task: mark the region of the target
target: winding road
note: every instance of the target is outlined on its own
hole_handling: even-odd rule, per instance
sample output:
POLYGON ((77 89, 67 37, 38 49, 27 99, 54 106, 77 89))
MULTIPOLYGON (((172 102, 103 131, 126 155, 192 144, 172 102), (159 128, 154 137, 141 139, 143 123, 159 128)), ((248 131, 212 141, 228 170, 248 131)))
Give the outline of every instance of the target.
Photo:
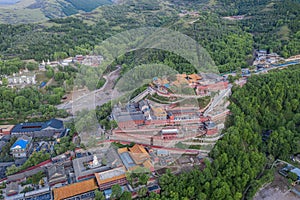
POLYGON ((119 77, 121 69, 121 66, 117 66, 117 69, 107 75, 103 76, 103 78, 107 80, 106 81, 105 83, 100 89, 90 92, 79 97, 74 100, 68 102, 57 106, 58 109, 64 109, 68 110, 73 114, 77 111, 79 111, 85 109, 90 110, 95 109, 97 105, 102 105, 108 102, 112 99, 121 96, 117 91, 113 90, 113 89, 115 82, 119 77))

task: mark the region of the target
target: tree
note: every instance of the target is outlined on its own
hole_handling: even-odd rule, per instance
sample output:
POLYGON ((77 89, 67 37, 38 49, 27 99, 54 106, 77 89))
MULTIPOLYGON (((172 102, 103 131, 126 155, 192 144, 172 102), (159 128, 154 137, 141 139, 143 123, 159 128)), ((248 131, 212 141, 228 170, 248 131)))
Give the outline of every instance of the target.
POLYGON ((7 78, 2 78, 2 84, 3 86, 7 86, 8 84, 9 83, 7 78))
POLYGON ((132 195, 131 192, 127 191, 124 191, 120 198, 120 199, 125 200, 131 200, 132 199, 132 195))
POLYGON ((143 187, 139 189, 138 192, 137 192, 139 197, 143 197, 146 196, 147 192, 148 191, 146 187, 143 187))
POLYGON ((15 173, 18 172, 19 168, 15 166, 17 165, 14 164, 13 165, 7 168, 6 171, 6 175, 8 175, 6 176, 11 175, 15 173))
POLYGON ((105 200, 105 196, 104 196, 103 192, 102 192, 97 189, 96 191, 95 189, 95 200, 105 200))
POLYGON ((289 172, 288 175, 289 178, 292 178, 290 179, 294 181, 298 180, 298 178, 297 174, 293 173, 294 172, 289 172))
POLYGON ((51 68, 49 68, 48 70, 47 68, 46 75, 48 78, 52 78, 54 75, 54 70, 51 68))
POLYGON ((140 173, 138 177, 139 183, 141 185, 146 185, 149 179, 149 175, 144 173, 140 173))
POLYGON ((65 52, 55 52, 53 56, 55 60, 60 60, 68 57, 67 53, 65 52))
POLYGON ((111 199, 117 199, 121 197, 122 193, 122 189, 120 185, 116 184, 117 185, 113 185, 111 189, 112 189, 111 199))
POLYGON ((38 67, 38 63, 32 62, 28 62, 26 66, 26 67, 29 71, 38 70, 39 66, 38 67))

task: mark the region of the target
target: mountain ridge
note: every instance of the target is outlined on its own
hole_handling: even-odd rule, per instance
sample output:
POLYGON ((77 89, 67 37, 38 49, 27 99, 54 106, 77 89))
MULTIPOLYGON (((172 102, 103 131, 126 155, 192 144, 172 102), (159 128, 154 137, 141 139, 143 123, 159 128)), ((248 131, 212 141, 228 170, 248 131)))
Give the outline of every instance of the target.
POLYGON ((0 23, 15 24, 31 23, 49 20, 50 19, 65 17, 80 13, 85 13, 90 12, 97 8, 101 6, 113 4, 118 1, 112 0, 21 0, 17 2, 15 1, 4 1, 0 2, 0 23))

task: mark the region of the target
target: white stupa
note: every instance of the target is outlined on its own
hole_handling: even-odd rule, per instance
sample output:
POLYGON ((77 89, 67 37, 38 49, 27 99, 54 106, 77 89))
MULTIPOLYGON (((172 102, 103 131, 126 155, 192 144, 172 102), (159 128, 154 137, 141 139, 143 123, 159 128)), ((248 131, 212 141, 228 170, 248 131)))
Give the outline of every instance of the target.
POLYGON ((93 160, 93 167, 95 167, 99 165, 99 163, 98 159, 96 155, 94 155, 93 160))

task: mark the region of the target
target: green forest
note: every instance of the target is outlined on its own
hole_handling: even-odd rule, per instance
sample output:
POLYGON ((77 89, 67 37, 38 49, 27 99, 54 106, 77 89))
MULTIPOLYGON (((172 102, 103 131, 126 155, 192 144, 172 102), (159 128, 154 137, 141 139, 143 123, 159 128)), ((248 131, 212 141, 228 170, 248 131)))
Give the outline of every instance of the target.
POLYGON ((46 92, 39 91, 38 89, 33 87, 29 87, 18 90, 10 88, 0 87, 0 120, 3 122, 17 123, 26 120, 30 121, 48 119, 55 117, 65 117, 69 115, 63 110, 59 110, 54 106, 59 103, 63 93, 63 88, 55 88, 46 92))
POLYGON ((158 199, 199 199, 203 200, 208 199, 212 200, 233 199, 251 199, 255 193, 264 183, 272 181, 274 171, 269 167, 277 158, 289 160, 290 156, 300 152, 300 147, 299 141, 300 123, 300 105, 298 100, 300 99, 300 67, 299 65, 289 69, 281 70, 277 70, 266 75, 252 76, 244 87, 235 86, 232 95, 230 99, 231 103, 230 107, 231 111, 224 137, 218 141, 216 145, 210 154, 212 162, 205 160, 205 169, 202 171, 196 169, 191 172, 182 174, 178 176, 174 175, 169 172, 165 174, 159 179, 159 183, 162 188, 162 195, 151 194, 147 199, 151 200, 158 199), (269 138, 263 140, 263 134, 266 130, 272 132, 269 138))

